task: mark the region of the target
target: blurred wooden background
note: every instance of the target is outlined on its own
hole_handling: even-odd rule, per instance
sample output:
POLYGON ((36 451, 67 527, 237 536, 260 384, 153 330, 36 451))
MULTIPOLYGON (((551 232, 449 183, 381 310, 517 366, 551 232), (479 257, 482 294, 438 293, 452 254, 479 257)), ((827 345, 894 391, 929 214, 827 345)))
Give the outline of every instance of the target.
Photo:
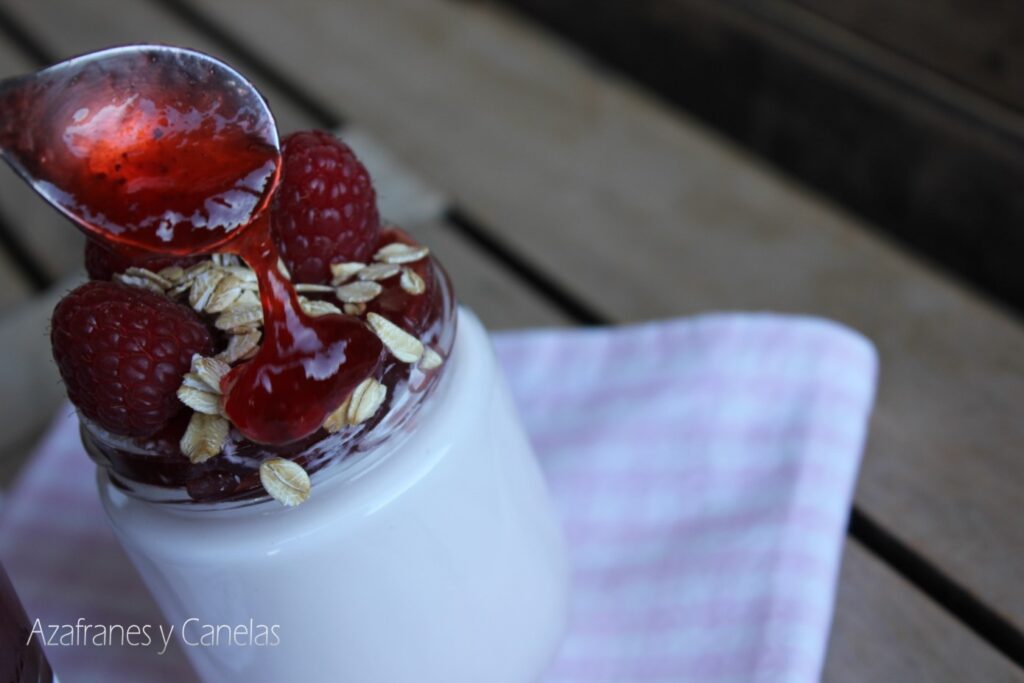
POLYGON ((691 113, 782 170, 868 219, 873 227, 984 290, 1020 315, 1024 308, 1024 192, 1024 6, 1003 0, 730 0, 640 0, 635 2, 562 0, 506 0, 511 5, 582 46, 602 62, 647 85, 667 101, 691 113))

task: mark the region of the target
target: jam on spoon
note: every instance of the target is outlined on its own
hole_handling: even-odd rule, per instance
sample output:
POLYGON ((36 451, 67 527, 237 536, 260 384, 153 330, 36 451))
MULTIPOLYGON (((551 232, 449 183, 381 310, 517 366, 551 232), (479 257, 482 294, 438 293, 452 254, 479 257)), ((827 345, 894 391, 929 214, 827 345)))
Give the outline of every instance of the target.
POLYGON ((111 49, 74 58, 33 74, 0 84, 0 102, 3 108, 0 144, 5 158, 40 194, 93 236, 109 243, 176 255, 208 251, 229 240, 267 206, 279 175, 280 151, 273 118, 259 94, 236 72, 210 57, 187 50, 158 46, 134 46, 111 49))
POLYGON ((140 248, 160 254, 183 255, 221 251, 240 255, 257 274, 264 317, 264 339, 257 356, 232 370, 223 380, 225 413, 244 436, 257 443, 284 444, 310 436, 368 374, 384 349, 377 337, 355 318, 334 314, 313 318, 303 312, 293 286, 281 273, 266 211, 280 175, 281 157, 274 120, 264 100, 247 80, 223 63, 195 51, 165 46, 127 46, 85 55, 0 85, 3 121, 0 125, 0 146, 6 160, 44 197, 93 237, 112 247, 140 248))

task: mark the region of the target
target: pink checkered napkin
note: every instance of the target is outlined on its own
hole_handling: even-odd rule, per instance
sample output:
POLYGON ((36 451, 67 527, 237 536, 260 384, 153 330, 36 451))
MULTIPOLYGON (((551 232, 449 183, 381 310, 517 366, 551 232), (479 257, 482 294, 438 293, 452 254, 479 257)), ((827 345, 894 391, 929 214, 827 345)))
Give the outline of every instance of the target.
MULTIPOLYGON (((564 520, 574 567, 574 600, 570 631, 545 683, 716 682, 817 681, 827 639, 844 530, 874 390, 876 360, 872 347, 859 335, 822 320, 764 315, 714 315, 694 319, 611 329, 496 334, 495 343, 564 520)), ((80 446, 71 410, 49 434, 0 515, 0 553, 31 615, 47 623, 69 623, 81 616, 89 623, 163 623, 109 531, 94 492, 93 470, 80 446)), ((47 650, 64 683, 124 681, 181 683, 193 679, 177 649, 159 657, 154 649, 67 647, 47 650)))

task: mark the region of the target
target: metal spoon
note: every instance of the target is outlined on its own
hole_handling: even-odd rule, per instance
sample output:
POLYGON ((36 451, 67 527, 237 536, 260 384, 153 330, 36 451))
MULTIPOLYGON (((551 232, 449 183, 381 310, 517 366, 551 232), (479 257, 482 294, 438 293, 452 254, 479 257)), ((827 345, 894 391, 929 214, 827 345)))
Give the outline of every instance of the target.
POLYGON ((274 119, 266 103, 254 86, 231 67, 205 54, 182 48, 158 45, 132 45, 81 55, 32 74, 0 82, 0 154, 36 191, 88 233, 112 243, 172 254, 210 251, 232 239, 267 207, 280 173, 280 147, 274 119))

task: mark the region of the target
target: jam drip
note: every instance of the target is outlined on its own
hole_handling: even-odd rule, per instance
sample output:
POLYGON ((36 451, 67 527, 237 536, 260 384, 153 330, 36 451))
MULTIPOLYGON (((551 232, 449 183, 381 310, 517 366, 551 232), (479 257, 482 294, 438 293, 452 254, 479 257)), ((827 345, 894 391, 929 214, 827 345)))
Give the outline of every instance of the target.
MULTIPOLYGON (((90 453, 124 480, 186 489, 195 500, 246 496, 257 490, 256 468, 271 455, 291 457, 312 472, 337 455, 353 450, 325 437, 321 425, 362 380, 373 375, 389 389, 388 400, 377 421, 359 426, 365 432, 384 419, 395 427, 414 395, 424 396, 436 382, 439 373, 396 362, 361 319, 337 313, 315 317, 304 314, 292 283, 278 271, 278 255, 272 238, 268 206, 280 178, 281 156, 273 117, 253 87, 228 67, 200 53, 175 48, 127 47, 85 55, 21 80, 5 82, 0 99, 6 119, 0 125, 0 142, 5 158, 42 194, 106 247, 116 251, 141 249, 165 256, 199 255, 217 251, 240 255, 256 273, 263 312, 263 339, 256 357, 232 369, 223 379, 224 411, 234 426, 221 456, 193 466, 177 447, 185 426, 180 419, 143 442, 107 434, 84 438, 90 453)), ((446 276, 432 258, 410 265, 426 283, 426 291, 414 298, 394 284, 369 306, 447 356, 454 330, 454 306, 446 276)), ((412 240, 398 230, 381 235, 381 243, 412 240)), ((339 437, 343 441, 356 433, 351 430, 339 437)))
MULTIPOLYGON (((448 364, 429 370, 401 362, 386 352, 375 356, 369 375, 387 387, 387 401, 369 422, 350 426, 332 435, 320 428, 304 438, 285 444, 259 444, 232 428, 222 454, 201 464, 193 464, 181 455, 178 443, 189 419, 187 413, 152 438, 132 439, 108 433, 89 423, 83 430, 83 441, 91 457, 110 470, 115 482, 141 496, 170 501, 241 501, 262 495, 258 472, 261 461, 277 457, 293 460, 311 474, 361 452, 365 452, 409 428, 424 401, 432 394, 448 364), (177 496, 183 487, 187 498, 177 496)), ((429 257, 410 265, 426 282, 426 292, 414 296, 402 290, 396 277, 384 282, 385 290, 368 307, 407 329, 446 358, 450 355, 456 330, 455 300, 448 277, 437 260, 429 257)), ((416 243, 403 232, 393 229, 381 234, 380 245, 398 241, 416 243)), ((316 320, 339 316, 324 316, 316 320)))
POLYGON ((110 247, 142 248, 174 255, 202 253, 219 244, 247 260, 259 279, 265 325, 263 345, 257 357, 232 371, 225 379, 225 413, 245 436, 259 443, 288 443, 312 434, 374 366, 383 346, 357 319, 335 315, 315 319, 303 314, 293 287, 277 270, 278 256, 271 237, 267 206, 278 181, 281 162, 273 120, 249 88, 224 86, 226 67, 189 51, 115 49, 44 71, 5 93, 3 105, 19 114, 7 120, 0 135, 6 156, 31 177, 36 188, 110 247))
POLYGON ((325 420, 378 363, 384 347, 359 319, 333 314, 313 318, 303 312, 291 283, 277 270, 278 255, 270 235, 269 219, 264 215, 250 227, 237 252, 257 273, 264 314, 263 342, 256 357, 233 369, 223 380, 225 412, 236 428, 252 441, 267 444, 280 444, 296 441, 318 430, 325 420))

